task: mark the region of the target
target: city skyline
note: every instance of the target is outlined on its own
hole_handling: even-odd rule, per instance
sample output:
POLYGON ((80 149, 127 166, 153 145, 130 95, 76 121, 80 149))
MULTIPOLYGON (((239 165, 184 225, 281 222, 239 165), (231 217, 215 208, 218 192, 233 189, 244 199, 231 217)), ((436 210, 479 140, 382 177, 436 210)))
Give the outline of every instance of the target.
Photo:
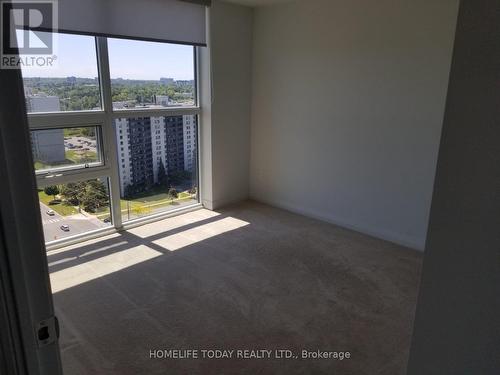
MULTIPOLYGON (((111 81, 121 80, 128 81, 135 81, 139 82, 143 81, 154 82, 161 82, 166 79, 169 80, 173 80, 173 82, 184 82, 188 81, 190 82, 194 82, 194 79, 178 79, 171 77, 165 77, 163 76, 158 79, 143 79, 139 78, 135 79, 120 77, 111 78, 111 81)), ((32 76, 26 76, 23 78, 32 79, 58 79, 65 80, 69 78, 72 78, 88 80, 94 80, 100 77, 84 77, 71 75, 69 76, 54 76, 50 77, 32 76)))
MULTIPOLYGON (((112 79, 148 80, 157 81, 164 77, 172 78, 179 81, 188 80, 194 80, 194 70, 193 47, 186 45, 108 38, 108 42, 110 73, 112 79), (154 60, 149 56, 155 56, 154 60)), ((69 34, 54 34, 54 43, 57 56, 57 66, 53 68, 43 67, 45 68, 22 67, 22 75, 26 78, 61 78, 72 77, 93 79, 98 77, 96 45, 93 37, 69 34)))

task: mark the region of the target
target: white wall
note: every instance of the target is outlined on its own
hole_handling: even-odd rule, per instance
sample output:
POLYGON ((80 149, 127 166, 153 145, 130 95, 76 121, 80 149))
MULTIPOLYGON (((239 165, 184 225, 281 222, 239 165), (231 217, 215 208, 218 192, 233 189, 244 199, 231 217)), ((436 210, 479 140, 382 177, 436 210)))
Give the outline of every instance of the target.
POLYGON ((255 199, 329 221, 399 243, 420 249, 424 248, 449 73, 458 5, 458 0, 307 0, 281 5, 256 8, 254 15, 253 83, 251 138, 250 195, 255 199))
MULTIPOLYGON (((249 166, 251 90, 251 65, 253 12, 252 8, 226 3, 219 1, 215 1, 210 9, 211 20, 210 25, 210 39, 212 74, 212 103, 210 112, 211 120, 211 164, 212 191, 211 197, 206 196, 204 203, 209 207, 216 208, 229 203, 248 198, 249 186, 249 166)), ((202 126, 207 123, 203 121, 202 126)))

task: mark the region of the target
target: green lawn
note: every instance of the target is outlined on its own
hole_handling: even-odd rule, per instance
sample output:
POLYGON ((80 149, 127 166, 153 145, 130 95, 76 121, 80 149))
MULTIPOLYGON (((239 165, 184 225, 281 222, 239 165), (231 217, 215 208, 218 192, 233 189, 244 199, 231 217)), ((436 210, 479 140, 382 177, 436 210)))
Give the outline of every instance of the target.
POLYGON ((129 200, 135 202, 148 203, 154 203, 160 200, 169 199, 168 192, 168 188, 162 187, 153 187, 148 191, 137 195, 133 198, 129 200))
POLYGON ((67 150, 66 153, 66 158, 72 163, 78 164, 83 163, 87 163, 96 162, 97 160, 97 153, 93 151, 85 151, 67 150))
MULTIPOLYGON (((131 214, 141 216, 151 214, 155 209, 156 210, 171 206, 176 206, 179 202, 188 201, 193 199, 188 192, 180 192, 177 199, 172 200, 164 189, 158 188, 149 191, 142 196, 128 200, 122 198, 120 202, 122 213, 123 215, 127 215, 127 211, 130 209, 131 214), (147 195, 155 192, 156 189, 157 194, 147 195)), ((104 217, 104 213, 98 216, 104 217)))
POLYGON ((65 160, 57 163, 47 164, 43 162, 37 160, 34 164, 35 164, 35 170, 39 170, 43 169, 60 167, 61 166, 65 166, 74 164, 76 163, 72 160, 66 159, 65 160))
MULTIPOLYGON (((120 200, 121 209, 123 215, 126 215, 129 208, 132 215, 142 216, 150 214, 154 211, 167 207, 177 205, 179 202, 188 201, 192 199, 191 195, 187 192, 180 192, 177 199, 172 200, 164 190, 166 189, 156 189, 157 193, 152 195, 146 195, 128 200, 124 199, 120 200)), ((78 213, 77 209, 64 203, 50 204, 53 200, 53 197, 45 194, 43 190, 39 190, 38 193, 40 201, 45 204, 58 213, 64 216, 71 215, 78 213)), ((100 220, 110 216, 110 211, 108 206, 102 207, 95 212, 96 215, 100 220)), ((155 190, 147 192, 150 194, 155 192, 155 190)))
POLYGON ((64 137, 78 136, 81 137, 88 137, 89 135, 89 130, 93 128, 80 127, 82 128, 65 128, 63 132, 64 132, 64 137))
POLYGON ((51 204, 52 200, 53 202, 53 197, 51 196, 46 195, 43 190, 39 190, 38 193, 39 198, 40 202, 41 202, 47 205, 51 209, 63 216, 74 215, 72 214, 77 214, 78 212, 74 207, 66 204, 67 203, 63 203, 51 204))
POLYGON ((128 200, 122 199, 121 202, 121 206, 122 210, 126 210, 128 207, 133 210, 134 209, 138 209, 142 207, 150 207, 155 209, 170 205, 175 205, 176 202, 191 200, 191 196, 188 194, 182 194, 184 195, 179 194, 179 197, 175 199, 167 198, 163 198, 159 195, 155 196, 159 199, 143 199, 145 198, 128 200))
POLYGON ((81 128, 66 128, 62 131, 64 132, 64 137, 77 136, 81 136, 82 134, 81 128))
MULTIPOLYGON (((162 187, 156 187, 156 186, 145 192, 137 195, 133 198, 127 201, 145 203, 157 203, 160 201, 166 200, 170 201, 171 200, 168 194, 168 188, 162 187)), ((181 199, 185 198, 189 198, 192 196, 186 191, 182 192, 178 192, 178 198, 181 199)))
POLYGON ((47 169, 48 168, 60 166, 65 166, 75 164, 79 164, 90 163, 98 161, 97 152, 93 151, 84 151, 70 150, 66 150, 65 155, 65 160, 58 163, 48 164, 38 160, 35 160, 35 170, 47 169))
POLYGON ((144 203, 139 201, 121 199, 120 201, 121 209, 124 210, 128 208, 126 207, 135 208, 140 207, 144 205, 144 203))
POLYGON ((35 170, 39 170, 44 169, 48 167, 47 165, 39 161, 35 161, 34 166, 35 166, 35 170))

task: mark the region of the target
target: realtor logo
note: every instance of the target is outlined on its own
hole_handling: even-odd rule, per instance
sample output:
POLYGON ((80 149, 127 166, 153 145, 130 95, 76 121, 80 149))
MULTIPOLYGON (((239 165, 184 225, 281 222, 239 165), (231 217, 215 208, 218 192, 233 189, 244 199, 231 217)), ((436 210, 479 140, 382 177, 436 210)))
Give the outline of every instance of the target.
POLYGON ((57 4, 56 0, 33 0, 29 1, 21 0, 6 1, 0 1, 2 26, 1 31, 2 35, 1 40, 1 68, 18 68, 24 66, 47 67, 53 66, 57 58, 54 53, 54 33, 49 31, 57 31, 57 4))

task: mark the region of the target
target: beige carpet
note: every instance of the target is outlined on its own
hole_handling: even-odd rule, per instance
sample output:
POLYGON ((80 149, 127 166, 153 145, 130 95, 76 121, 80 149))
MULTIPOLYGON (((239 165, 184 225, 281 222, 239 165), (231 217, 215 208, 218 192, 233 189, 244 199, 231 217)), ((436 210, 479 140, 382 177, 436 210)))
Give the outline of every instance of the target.
POLYGON ((329 224, 256 203, 246 202, 217 212, 201 210, 147 225, 101 239, 50 252, 48 256, 56 311, 61 323, 60 343, 65 374, 314 374, 404 374, 407 359, 422 258, 421 253, 329 224), (212 359, 150 359, 150 350, 196 350, 199 358, 203 350, 233 350, 232 358, 212 359), (302 350, 350 352, 350 359, 301 359, 302 350), (297 356, 289 359, 277 358, 276 350, 290 350, 279 353, 297 356), (263 358, 236 358, 238 353, 242 356, 261 353, 263 358), (270 359, 265 352, 236 352, 240 350, 271 350, 270 359))

